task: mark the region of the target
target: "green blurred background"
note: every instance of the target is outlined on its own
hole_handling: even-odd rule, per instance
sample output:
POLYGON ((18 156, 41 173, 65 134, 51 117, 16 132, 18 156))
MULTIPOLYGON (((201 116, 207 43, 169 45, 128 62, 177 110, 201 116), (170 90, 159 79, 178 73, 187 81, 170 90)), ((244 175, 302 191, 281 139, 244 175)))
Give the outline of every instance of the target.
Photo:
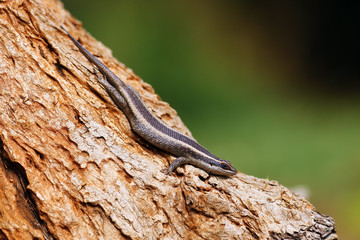
POLYGON ((96 38, 110 48, 118 59, 132 69, 138 75, 153 86, 162 99, 176 109, 197 140, 216 154, 231 161, 242 172, 259 177, 273 179, 290 188, 303 186, 310 192, 309 199, 321 213, 327 214, 335 218, 338 233, 341 239, 360 239, 360 124, 359 39, 356 34, 359 30, 359 4, 339 1, 244 1, 229 0, 169 1, 63 0, 65 7, 76 17, 83 22, 84 27, 96 38))

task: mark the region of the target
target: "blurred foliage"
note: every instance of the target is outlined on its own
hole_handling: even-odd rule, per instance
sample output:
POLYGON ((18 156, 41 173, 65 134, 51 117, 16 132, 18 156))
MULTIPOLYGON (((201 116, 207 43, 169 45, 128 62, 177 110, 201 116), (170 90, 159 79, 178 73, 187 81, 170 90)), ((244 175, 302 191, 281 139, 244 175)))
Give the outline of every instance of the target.
POLYGON ((320 212, 334 216, 339 236, 345 239, 360 239, 360 233, 360 160, 360 119, 358 49, 358 39, 355 39, 354 29, 358 29, 358 7, 335 1, 318 2, 304 1, 195 1, 159 1, 79 0, 75 1, 65 0, 65 7, 82 22, 87 30, 111 49, 117 58, 154 87, 163 100, 169 102, 177 111, 199 142, 221 157, 230 160, 240 171, 259 177, 273 179, 288 187, 305 185, 310 192, 310 200, 320 212))

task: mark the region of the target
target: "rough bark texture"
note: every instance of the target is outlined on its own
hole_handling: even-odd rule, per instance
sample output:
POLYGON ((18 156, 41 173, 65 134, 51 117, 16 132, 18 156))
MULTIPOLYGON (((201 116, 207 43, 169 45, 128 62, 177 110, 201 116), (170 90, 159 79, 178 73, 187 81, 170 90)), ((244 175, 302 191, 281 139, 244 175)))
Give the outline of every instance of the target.
POLYGON ((285 239, 337 239, 332 218, 318 213, 310 203, 274 181, 260 179, 240 173, 230 178, 211 176, 199 169, 191 166, 182 167, 173 175, 167 176, 160 171, 173 160, 172 156, 147 144, 132 132, 125 115, 116 108, 106 93, 98 83, 94 68, 81 54, 70 40, 59 28, 62 24, 95 55, 119 76, 139 92, 150 109, 167 124, 191 135, 174 111, 155 94, 152 88, 111 56, 111 52, 85 32, 78 21, 72 18, 57 0, 14 0, 0 2, 0 224, 0 239, 285 239))

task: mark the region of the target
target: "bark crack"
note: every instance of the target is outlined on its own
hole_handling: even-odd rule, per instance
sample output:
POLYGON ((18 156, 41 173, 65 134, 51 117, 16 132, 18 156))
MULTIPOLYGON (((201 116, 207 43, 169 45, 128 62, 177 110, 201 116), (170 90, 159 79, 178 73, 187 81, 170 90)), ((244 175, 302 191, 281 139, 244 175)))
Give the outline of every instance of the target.
POLYGON ((13 181, 16 188, 18 192, 18 197, 20 198, 20 202, 24 203, 26 206, 20 209, 25 212, 25 216, 28 216, 32 219, 29 219, 30 223, 41 231, 45 240, 57 240, 49 231, 46 222, 40 218, 39 211, 37 207, 36 202, 31 192, 27 187, 29 183, 25 170, 22 165, 17 162, 12 162, 8 154, 5 149, 2 139, 0 139, 0 158, 3 164, 7 177, 13 181))

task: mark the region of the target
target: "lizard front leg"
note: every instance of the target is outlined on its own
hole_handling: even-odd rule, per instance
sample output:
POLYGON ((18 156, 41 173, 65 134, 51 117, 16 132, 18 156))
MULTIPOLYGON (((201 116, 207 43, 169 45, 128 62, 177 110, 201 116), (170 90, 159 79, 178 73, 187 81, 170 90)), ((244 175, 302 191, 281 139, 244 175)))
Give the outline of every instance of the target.
POLYGON ((160 170, 164 173, 169 175, 170 174, 178 168, 179 166, 191 163, 191 160, 189 158, 185 157, 179 157, 175 159, 170 165, 168 169, 166 169, 160 170))

